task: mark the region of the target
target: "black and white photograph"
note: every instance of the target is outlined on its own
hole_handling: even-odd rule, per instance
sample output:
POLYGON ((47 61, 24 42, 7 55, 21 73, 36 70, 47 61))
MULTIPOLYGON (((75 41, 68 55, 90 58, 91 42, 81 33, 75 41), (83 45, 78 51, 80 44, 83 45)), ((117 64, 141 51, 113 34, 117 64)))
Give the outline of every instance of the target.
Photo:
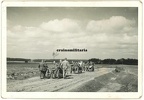
POLYGON ((17 6, 6 6, 6 69, 6 92, 9 93, 14 92, 31 93, 35 92, 48 93, 107 93, 139 93, 139 83, 138 79, 139 71, 139 63, 141 59, 139 59, 139 33, 139 15, 139 7, 123 7, 119 6, 117 7, 109 7, 105 6, 101 7, 93 6, 51 6, 17 6))

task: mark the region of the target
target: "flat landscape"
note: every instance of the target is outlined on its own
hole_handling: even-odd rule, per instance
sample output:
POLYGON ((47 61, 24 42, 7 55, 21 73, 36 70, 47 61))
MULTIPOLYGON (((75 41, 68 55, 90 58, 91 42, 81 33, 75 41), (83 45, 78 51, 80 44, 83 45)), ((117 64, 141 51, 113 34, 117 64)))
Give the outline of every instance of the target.
MULTIPOLYGON (((34 63, 36 64, 23 63, 25 64, 7 64, 7 91, 10 92, 49 92, 47 91, 54 92, 137 92, 138 90, 138 66, 136 65, 105 65, 99 64, 95 65, 95 71, 93 72, 83 72, 79 74, 70 74, 69 72, 66 79, 60 78, 62 79, 51 79, 53 78, 47 79, 40 79, 39 76, 38 64, 34 63), (116 67, 117 67, 121 68, 120 72, 115 71, 116 67), (14 77, 11 77, 11 75, 14 75, 14 77)), ((50 69, 51 68, 53 67, 52 64, 49 64, 50 69)))
MULTIPOLYGON (((138 4, 132 4, 131 7, 127 6, 122 6, 124 7, 113 5, 112 1, 108 6, 102 1, 98 7, 96 2, 77 2, 82 6, 78 7, 78 4, 74 3, 71 5, 69 1, 65 7, 62 2, 60 6, 55 3, 50 2, 47 6, 36 6, 30 5, 24 8, 22 3, 22 7, 12 6, 7 6, 5 11, 6 15, 6 20, 4 24, 4 35, 3 41, 7 42, 3 45, 4 49, 4 59, 2 63, 7 62, 6 71, 3 65, 2 72, 7 72, 7 76, 6 78, 7 82, 6 87, 7 92, 92 92, 114 92, 114 94, 118 92, 123 93, 121 92, 126 92, 126 96, 130 98, 128 94, 132 92, 141 92, 140 90, 138 91, 138 70, 142 59, 141 54, 141 44, 139 36, 141 35, 139 23, 140 19, 138 15, 141 9, 138 4), (47 70, 46 62, 49 68, 47 70), (46 71, 46 78, 44 75, 46 71), (69 71, 65 71, 66 68, 69 71), (75 73, 70 73, 72 71, 75 73), (63 74, 66 72, 66 75, 63 74)), ((122 96, 110 95, 108 94, 107 98, 118 98, 122 96)), ((7 94, 4 92, 7 97, 9 95, 14 98, 17 97, 13 94, 7 94)), ((96 96, 87 96, 86 94, 86 98, 93 98, 96 96)), ((123 3, 119 5, 128 5, 127 3, 123 3)), ((79 96, 78 96, 78 98, 84 98, 79 96)), ((65 95, 60 97, 65 97, 65 95)), ((102 97, 103 95, 99 96, 102 97)))

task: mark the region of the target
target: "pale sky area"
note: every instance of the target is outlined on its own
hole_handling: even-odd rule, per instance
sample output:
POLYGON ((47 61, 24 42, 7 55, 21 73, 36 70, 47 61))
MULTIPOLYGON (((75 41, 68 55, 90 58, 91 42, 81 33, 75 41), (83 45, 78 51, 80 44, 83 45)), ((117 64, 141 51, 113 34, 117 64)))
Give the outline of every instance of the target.
POLYGON ((109 58, 113 58, 117 59, 122 58, 138 58, 138 8, 127 8, 121 7, 117 8, 115 7, 111 8, 99 7, 76 7, 78 8, 70 7, 65 7, 61 8, 53 7, 39 7, 35 8, 25 7, 8 7, 7 10, 7 57, 20 58, 41 59, 41 58, 45 59, 49 59, 53 58, 52 53, 58 49, 68 48, 71 49, 73 48, 82 49, 84 48, 88 50, 87 52, 59 52, 59 55, 55 58, 62 59, 66 57, 69 59, 83 59, 98 58, 102 59, 109 58))

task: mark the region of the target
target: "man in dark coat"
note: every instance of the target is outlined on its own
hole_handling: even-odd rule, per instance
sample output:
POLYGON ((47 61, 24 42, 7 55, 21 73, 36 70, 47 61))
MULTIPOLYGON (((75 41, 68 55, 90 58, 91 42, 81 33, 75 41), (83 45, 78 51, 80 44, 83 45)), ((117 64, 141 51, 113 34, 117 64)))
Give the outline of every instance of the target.
POLYGON ((43 79, 45 78, 46 72, 48 67, 45 60, 42 60, 42 61, 39 65, 38 67, 40 72, 40 78, 43 79))

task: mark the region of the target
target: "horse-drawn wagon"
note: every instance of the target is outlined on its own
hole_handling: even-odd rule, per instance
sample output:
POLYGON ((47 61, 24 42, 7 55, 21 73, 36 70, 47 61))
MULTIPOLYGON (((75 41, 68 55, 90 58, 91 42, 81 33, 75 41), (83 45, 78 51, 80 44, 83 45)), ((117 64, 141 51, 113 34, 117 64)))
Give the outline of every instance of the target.
POLYGON ((76 74, 82 73, 82 68, 79 63, 76 62, 72 64, 71 67, 71 73, 74 72, 72 73, 76 74))
POLYGON ((93 70, 94 72, 94 64, 95 63, 92 62, 88 63, 84 66, 86 66, 86 71, 92 72, 93 70))
POLYGON ((60 65, 56 64, 55 67, 54 66, 51 70, 49 69, 47 70, 46 75, 47 78, 54 78, 52 79, 59 78, 57 79, 62 78, 63 78, 63 71, 60 65))

